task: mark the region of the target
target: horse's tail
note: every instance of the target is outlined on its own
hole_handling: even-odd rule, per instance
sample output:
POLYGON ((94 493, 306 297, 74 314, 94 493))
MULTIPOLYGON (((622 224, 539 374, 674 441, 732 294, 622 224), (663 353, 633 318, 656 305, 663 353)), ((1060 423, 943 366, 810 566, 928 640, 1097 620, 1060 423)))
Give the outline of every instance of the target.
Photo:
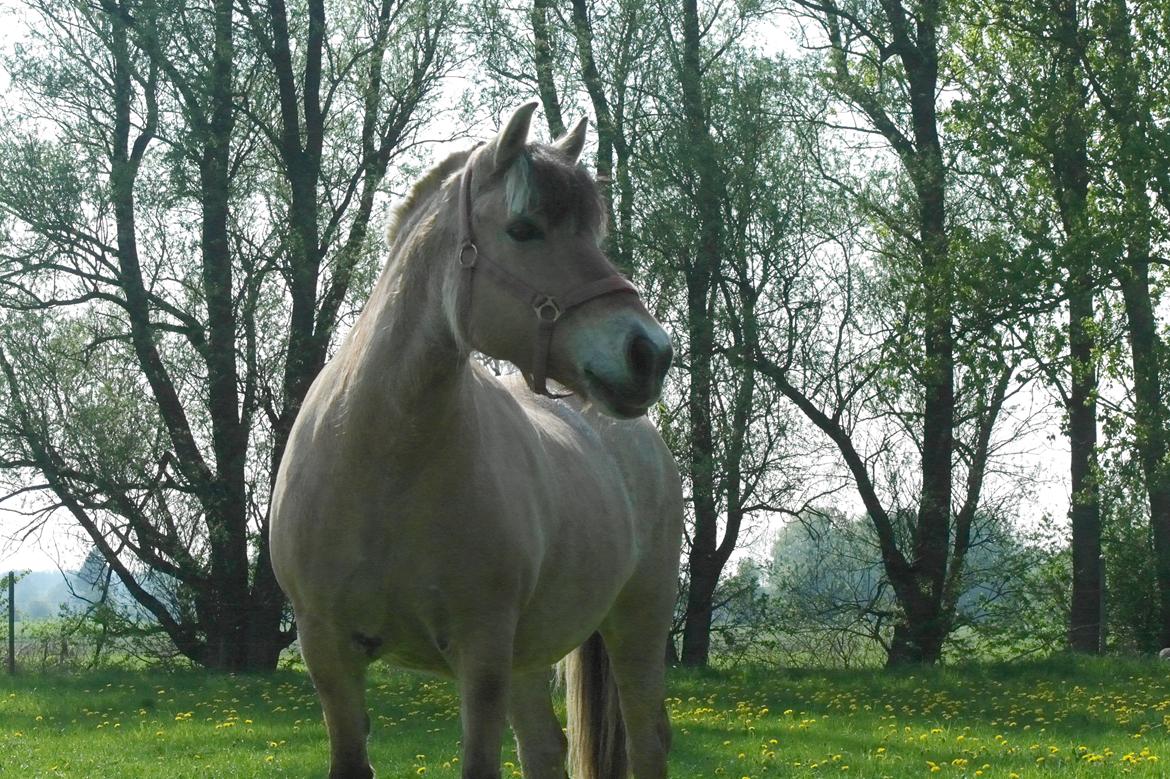
POLYGON ((624 724, 619 705, 618 694, 607 651, 599 633, 594 633, 588 640, 565 659, 565 672, 571 775, 577 779, 626 779, 629 773, 624 724))

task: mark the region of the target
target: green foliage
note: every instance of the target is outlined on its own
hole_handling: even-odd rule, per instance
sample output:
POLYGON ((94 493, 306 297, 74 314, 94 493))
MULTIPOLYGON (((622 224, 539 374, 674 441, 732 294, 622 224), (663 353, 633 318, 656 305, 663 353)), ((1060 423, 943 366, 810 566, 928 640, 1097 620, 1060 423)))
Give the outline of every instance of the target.
POLYGON ((127 668, 162 670, 190 667, 190 662, 178 655, 165 633, 159 626, 126 604, 103 601, 83 606, 62 604, 54 618, 25 621, 18 625, 17 646, 17 665, 22 673, 60 673, 127 668))
MULTIPOLYGON (((1069 612, 1068 596, 1071 562, 1069 551, 1064 547, 1050 548, 1045 542, 1025 541, 1006 560, 1008 580, 999 582, 1002 588, 988 588, 974 598, 971 611, 963 621, 963 627, 952 639, 948 647, 948 658, 957 661, 972 657, 1000 661, 1047 656, 1065 646, 1069 612)), ((996 565, 995 556, 982 562, 996 565)))
POLYGON ((767 589, 776 609, 770 629, 776 634, 778 660, 798 666, 845 667, 880 664, 898 613, 897 605, 882 570, 872 528, 866 520, 852 520, 838 514, 809 514, 787 524, 777 535, 767 573, 767 589))
POLYGON ((1158 614, 1153 605, 1157 588, 1154 552, 1140 475, 1136 463, 1128 461, 1119 464, 1107 483, 1108 509, 1104 517, 1103 547, 1106 565, 1107 641, 1110 649, 1128 654, 1148 655, 1160 651, 1158 614))
POLYGON ((314 375, 373 283, 381 240, 371 224, 384 206, 377 193, 388 168, 404 156, 420 129, 441 110, 431 93, 457 58, 446 44, 457 11, 452 0, 281 5, 270 9, 218 1, 210 11, 168 2, 114 2, 94 6, 72 0, 21 0, 0 55, 8 92, 0 132, 0 365, 0 491, 24 496, 34 506, 61 505, 109 561, 118 578, 191 659, 222 667, 268 664, 293 635, 279 624, 284 605, 265 553, 268 492, 298 407, 314 375), (260 632, 226 627, 230 620, 265 623, 260 632), (214 634, 225 630, 252 643, 219 641, 214 634))

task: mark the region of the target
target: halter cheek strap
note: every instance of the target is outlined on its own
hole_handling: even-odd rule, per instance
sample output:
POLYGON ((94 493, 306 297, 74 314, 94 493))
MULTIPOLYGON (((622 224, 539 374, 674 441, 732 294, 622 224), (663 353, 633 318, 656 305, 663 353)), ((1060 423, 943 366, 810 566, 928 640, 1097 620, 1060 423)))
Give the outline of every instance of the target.
POLYGON ((472 303, 473 277, 475 269, 482 269, 501 287, 514 297, 530 306, 534 312, 536 328, 530 385, 534 392, 549 397, 568 397, 550 393, 546 385, 548 358, 555 325, 565 313, 595 298, 618 292, 631 292, 638 296, 638 289, 622 276, 615 274, 584 284, 558 297, 545 294, 533 288, 502 265, 479 251, 474 239, 472 219, 472 167, 474 156, 466 164, 460 181, 460 212, 461 234, 457 260, 462 270, 460 314, 464 327, 468 325, 472 303))

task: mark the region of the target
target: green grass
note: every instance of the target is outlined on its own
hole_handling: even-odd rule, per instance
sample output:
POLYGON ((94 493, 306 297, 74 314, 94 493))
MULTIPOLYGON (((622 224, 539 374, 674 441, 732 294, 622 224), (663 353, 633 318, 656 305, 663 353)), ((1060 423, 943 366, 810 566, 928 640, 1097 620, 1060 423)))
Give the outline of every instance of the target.
MULTIPOLYGON (((670 707, 675 735, 671 777, 926 777, 1155 777, 1170 775, 1170 665, 1112 659, 1092 661, 1060 659, 1038 664, 958 667, 905 673, 746 670, 672 674, 670 707)), ((194 673, 95 673, 65 676, 33 675, 0 678, 0 775, 16 777, 182 777, 323 776, 327 757, 326 738, 313 690, 303 672, 283 671, 271 677, 237 677, 194 673)), ((380 670, 371 677, 372 759, 381 777, 457 777, 459 732, 455 691, 448 682, 380 670)), ((502 758, 515 767, 515 748, 508 743, 502 758)))

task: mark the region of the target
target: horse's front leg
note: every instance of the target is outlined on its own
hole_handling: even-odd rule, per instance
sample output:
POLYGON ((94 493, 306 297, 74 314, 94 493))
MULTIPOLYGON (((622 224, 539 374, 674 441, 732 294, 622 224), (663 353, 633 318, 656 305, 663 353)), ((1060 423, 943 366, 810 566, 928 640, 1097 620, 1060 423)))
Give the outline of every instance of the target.
POLYGON ((372 779, 374 774, 368 759, 366 742, 369 728, 369 719, 366 712, 364 683, 367 660, 353 643, 339 636, 332 626, 310 618, 298 618, 298 633, 302 654, 321 703, 330 741, 330 779, 372 779))
POLYGON ((500 755, 510 691, 511 673, 511 636, 506 641, 478 643, 462 654, 458 667, 459 687, 461 699, 462 747, 462 779, 501 779, 500 755), (506 644, 506 650, 499 644, 506 644))

